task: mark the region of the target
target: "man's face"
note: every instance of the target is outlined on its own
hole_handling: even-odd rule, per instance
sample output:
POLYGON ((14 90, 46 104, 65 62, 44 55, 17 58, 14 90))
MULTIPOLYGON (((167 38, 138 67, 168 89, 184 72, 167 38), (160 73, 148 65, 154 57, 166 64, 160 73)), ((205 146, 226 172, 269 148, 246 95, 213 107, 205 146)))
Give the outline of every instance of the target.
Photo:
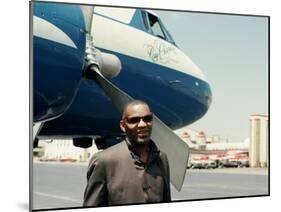
POLYGON ((130 105, 125 112, 125 116, 124 117, 120 122, 120 126, 122 131, 125 132, 130 142, 134 145, 144 145, 148 144, 151 135, 152 125, 153 120, 152 119, 152 114, 148 106, 143 104, 140 104, 136 105, 130 105))

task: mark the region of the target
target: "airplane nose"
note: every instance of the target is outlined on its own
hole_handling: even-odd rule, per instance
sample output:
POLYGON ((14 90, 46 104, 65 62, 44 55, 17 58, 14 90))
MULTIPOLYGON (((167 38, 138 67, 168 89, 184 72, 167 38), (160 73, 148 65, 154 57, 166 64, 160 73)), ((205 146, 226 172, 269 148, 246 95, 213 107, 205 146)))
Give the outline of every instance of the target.
POLYGON ((208 110, 211 104, 212 100, 212 94, 210 86, 208 82, 195 77, 191 77, 190 75, 182 74, 180 73, 179 75, 173 78, 168 81, 171 89, 174 94, 177 94, 172 96, 174 101, 167 101, 165 104, 166 108, 171 108, 171 110, 165 110, 159 115, 165 122, 167 119, 167 122, 171 128, 179 128, 186 125, 190 124, 204 116, 208 110), (168 112, 173 111, 173 114, 168 112), (171 124, 169 124, 169 120, 171 124), (171 102, 177 102, 175 103, 171 102), (173 122, 170 121, 173 120, 173 122))

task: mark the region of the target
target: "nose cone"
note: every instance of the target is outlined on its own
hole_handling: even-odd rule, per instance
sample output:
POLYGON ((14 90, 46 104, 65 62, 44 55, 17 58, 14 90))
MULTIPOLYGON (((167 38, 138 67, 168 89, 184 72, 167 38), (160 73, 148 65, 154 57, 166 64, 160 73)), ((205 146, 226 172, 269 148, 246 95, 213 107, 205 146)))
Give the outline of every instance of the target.
POLYGON ((193 117, 189 120, 187 124, 193 123, 201 118, 206 114, 210 107, 212 100, 212 94, 210 86, 208 82, 197 79, 199 78, 194 78, 192 83, 185 83, 185 93, 186 97, 187 110, 189 113, 193 114, 193 117))
POLYGON ((171 76, 169 82, 169 86, 171 90, 169 95, 168 95, 169 91, 166 91, 168 97, 169 96, 171 97, 170 100, 165 103, 166 108, 170 108, 170 111, 166 110, 162 113, 165 121, 169 122, 169 126, 174 129, 182 127, 192 123, 198 120, 204 116, 207 112, 211 104, 212 100, 212 94, 210 86, 208 82, 199 78, 186 73, 180 72, 175 72, 171 76))
POLYGON ((206 77, 199 67, 186 55, 182 52, 181 59, 182 57, 182 67, 181 71, 184 75, 180 79, 181 85, 177 87, 187 96, 189 104, 192 105, 193 109, 188 111, 194 114, 192 119, 189 120, 187 124, 189 124, 199 119, 204 116, 207 112, 211 104, 212 100, 212 93, 210 85, 206 77))
MULTIPOLYGON (((202 116, 205 115, 208 110, 209 109, 212 102, 212 94, 210 86, 208 82, 204 82, 206 83, 203 83, 203 89, 199 92, 198 97, 198 101, 202 103, 205 107, 205 112, 203 109, 202 113, 203 112, 202 116)), ((198 86, 200 86, 199 84, 198 86)), ((197 86, 197 83, 196 84, 197 86)))

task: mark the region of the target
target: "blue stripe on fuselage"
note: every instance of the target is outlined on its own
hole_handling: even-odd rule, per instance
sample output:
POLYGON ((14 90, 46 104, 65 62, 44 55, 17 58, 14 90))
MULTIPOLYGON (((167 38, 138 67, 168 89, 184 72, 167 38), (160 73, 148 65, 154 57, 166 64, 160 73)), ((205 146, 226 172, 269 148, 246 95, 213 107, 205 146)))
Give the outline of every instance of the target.
POLYGON ((61 29, 64 33, 68 35, 79 49, 84 48, 85 44, 85 34, 83 31, 85 28, 84 18, 80 6, 76 5, 59 3, 33 2, 33 15, 41 18, 56 26, 61 29))

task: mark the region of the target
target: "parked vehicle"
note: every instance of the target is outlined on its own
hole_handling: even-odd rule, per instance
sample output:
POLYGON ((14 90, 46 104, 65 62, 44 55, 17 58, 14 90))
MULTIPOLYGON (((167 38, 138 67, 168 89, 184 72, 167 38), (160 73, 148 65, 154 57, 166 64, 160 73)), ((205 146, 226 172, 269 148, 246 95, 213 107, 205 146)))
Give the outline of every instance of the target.
POLYGON ((192 160, 190 164, 190 169, 197 169, 195 168, 199 169, 203 168, 203 164, 202 161, 198 160, 192 160))
POLYGON ((208 169, 213 168, 217 168, 217 164, 216 161, 212 160, 206 160, 204 161, 203 162, 203 168, 208 169))
POLYGON ((235 155, 229 155, 219 161, 218 167, 220 168, 227 167, 239 167, 237 168, 245 167, 249 167, 249 160, 247 155, 241 154, 237 154, 235 155))

